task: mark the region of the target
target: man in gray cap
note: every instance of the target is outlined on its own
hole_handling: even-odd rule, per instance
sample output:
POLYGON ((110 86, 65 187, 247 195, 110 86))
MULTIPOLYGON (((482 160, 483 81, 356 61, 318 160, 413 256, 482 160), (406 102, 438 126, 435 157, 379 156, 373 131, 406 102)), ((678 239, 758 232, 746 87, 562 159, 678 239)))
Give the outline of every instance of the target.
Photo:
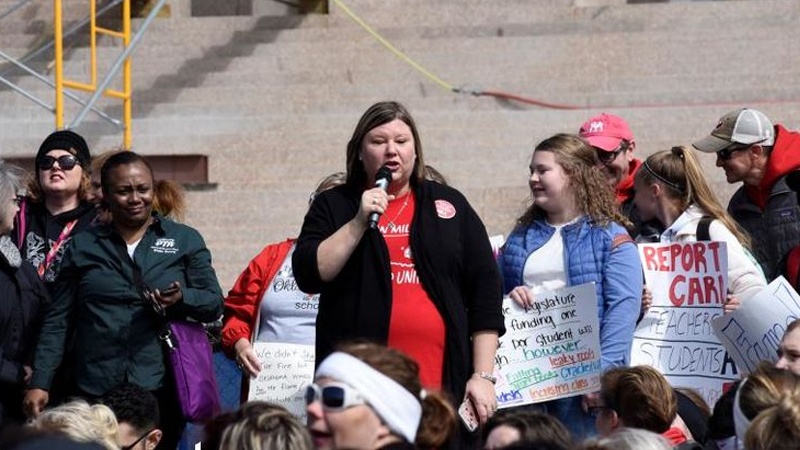
POLYGON ((692 144, 696 149, 708 153, 716 153, 716 166, 724 169, 728 183, 743 183, 730 200, 728 210, 741 227, 748 232, 753 240, 753 252, 769 281, 775 278, 783 271, 783 260, 791 249, 800 244, 800 209, 794 180, 800 181, 800 133, 789 131, 780 125, 775 125, 761 112, 753 109, 743 108, 724 115, 710 135, 692 144))

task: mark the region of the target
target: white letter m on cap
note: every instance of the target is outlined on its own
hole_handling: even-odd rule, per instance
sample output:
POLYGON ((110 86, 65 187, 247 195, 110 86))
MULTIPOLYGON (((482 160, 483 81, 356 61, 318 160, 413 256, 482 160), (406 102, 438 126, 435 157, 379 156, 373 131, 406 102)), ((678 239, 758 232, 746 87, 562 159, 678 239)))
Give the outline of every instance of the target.
POLYGON ((590 123, 589 132, 602 132, 604 128, 604 126, 603 122, 599 121, 595 121, 590 123))

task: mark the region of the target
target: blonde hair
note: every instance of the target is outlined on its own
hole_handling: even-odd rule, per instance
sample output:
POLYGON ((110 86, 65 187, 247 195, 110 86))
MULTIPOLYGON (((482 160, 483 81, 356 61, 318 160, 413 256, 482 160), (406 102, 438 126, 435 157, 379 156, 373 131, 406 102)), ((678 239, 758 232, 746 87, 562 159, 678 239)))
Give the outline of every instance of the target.
POLYGON ((607 437, 590 439, 584 442, 579 448, 581 450, 672 450, 673 447, 668 440, 659 434, 648 430, 625 427, 617 430, 607 437))
POLYGON ((77 442, 91 442, 99 444, 108 450, 119 450, 118 435, 118 423, 112 410, 106 406, 101 404, 89 405, 85 400, 74 400, 46 410, 29 425, 35 430, 46 432, 53 432, 62 434, 77 442))
POLYGON ((313 446, 310 435, 303 424, 293 415, 281 406, 261 401, 254 401, 243 404, 237 411, 221 414, 206 425, 206 435, 202 447, 211 450, 226 450, 230 449, 253 450, 269 450, 273 449, 298 450, 312 450, 313 446))
MULTIPOLYGON (((568 134, 557 134, 541 142, 535 147, 534 152, 541 151, 548 151, 554 154, 556 162, 562 167, 568 178, 568 182, 574 194, 576 204, 581 211, 601 226, 607 225, 611 220, 627 228, 631 226, 629 220, 621 214, 613 191, 609 185, 607 178, 599 169, 597 156, 595 150, 583 139, 577 136, 568 134)), ((527 226, 536 219, 545 217, 545 213, 540 207, 533 203, 517 221, 517 226, 527 226)))
POLYGON ((744 231, 719 202, 708 184, 704 173, 693 151, 683 146, 676 146, 671 149, 657 152, 648 157, 637 172, 634 179, 650 184, 658 183, 663 187, 667 197, 676 202, 681 210, 685 210, 690 204, 696 204, 709 216, 723 223, 734 235, 745 248, 751 249, 751 240, 748 234, 744 231))
POLYGON ((760 412, 750 425, 745 435, 745 447, 749 450, 765 450, 778 449, 795 450, 800 449, 800 390, 796 388, 784 393, 783 398, 779 400, 777 404, 760 412))

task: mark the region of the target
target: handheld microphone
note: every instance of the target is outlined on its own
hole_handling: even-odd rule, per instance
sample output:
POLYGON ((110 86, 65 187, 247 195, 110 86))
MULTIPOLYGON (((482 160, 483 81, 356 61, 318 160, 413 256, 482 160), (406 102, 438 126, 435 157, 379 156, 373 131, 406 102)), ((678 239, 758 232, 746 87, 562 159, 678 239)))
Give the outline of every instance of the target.
MULTIPOLYGON (((384 165, 377 172, 375 178, 375 186, 385 191, 386 191, 391 181, 392 174, 390 169, 384 165)), ((369 215, 368 225, 370 229, 376 229, 380 216, 379 212, 374 212, 369 215)))

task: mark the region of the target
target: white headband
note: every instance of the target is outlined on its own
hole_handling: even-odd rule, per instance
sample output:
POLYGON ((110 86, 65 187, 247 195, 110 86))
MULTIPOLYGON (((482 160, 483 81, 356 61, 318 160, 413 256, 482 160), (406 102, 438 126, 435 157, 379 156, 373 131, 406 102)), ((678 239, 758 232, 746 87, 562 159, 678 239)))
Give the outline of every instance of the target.
POLYGON ((738 450, 744 450, 744 443, 745 435, 750 425, 750 420, 746 417, 741 408, 740 400, 740 396, 743 386, 748 380, 746 377, 738 386, 735 396, 733 410, 733 414, 738 450))
POLYGON ((343 352, 335 352, 323 360, 316 372, 316 377, 329 377, 345 383, 356 389, 367 401, 373 409, 392 431, 402 436, 410 443, 414 443, 422 413, 422 407, 420 401, 405 388, 393 380, 357 358, 343 352))

